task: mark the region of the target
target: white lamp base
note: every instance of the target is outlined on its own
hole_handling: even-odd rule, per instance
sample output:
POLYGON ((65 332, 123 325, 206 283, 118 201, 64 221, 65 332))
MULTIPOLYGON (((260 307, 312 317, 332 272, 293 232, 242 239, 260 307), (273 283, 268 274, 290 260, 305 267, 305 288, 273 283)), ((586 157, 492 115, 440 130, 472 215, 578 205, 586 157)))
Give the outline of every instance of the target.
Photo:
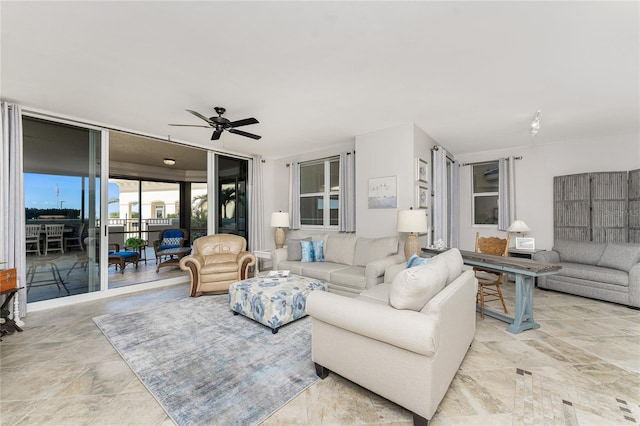
POLYGON ((406 260, 408 261, 410 257, 414 254, 420 254, 421 250, 418 238, 418 235, 410 232, 407 236, 405 241, 404 252, 406 260))
POLYGON ((276 248, 281 248, 284 246, 285 238, 285 233, 282 227, 277 227, 279 228, 276 228, 274 239, 276 248))

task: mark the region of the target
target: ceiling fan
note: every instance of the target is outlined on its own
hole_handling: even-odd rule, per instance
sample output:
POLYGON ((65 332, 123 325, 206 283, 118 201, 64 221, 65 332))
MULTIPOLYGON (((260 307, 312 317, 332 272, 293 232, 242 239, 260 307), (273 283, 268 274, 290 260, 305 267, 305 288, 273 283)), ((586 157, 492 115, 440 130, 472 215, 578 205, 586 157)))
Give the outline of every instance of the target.
POLYGON ((209 117, 209 118, 195 111, 187 109, 185 110, 208 123, 208 126, 202 125, 176 124, 168 124, 171 126, 198 127, 211 128, 215 129, 210 140, 219 140, 223 131, 225 131, 258 140, 261 136, 235 129, 238 127, 260 123, 257 119, 252 117, 235 121, 231 121, 221 115, 225 114, 226 109, 222 107, 214 107, 215 110, 218 116, 209 117))

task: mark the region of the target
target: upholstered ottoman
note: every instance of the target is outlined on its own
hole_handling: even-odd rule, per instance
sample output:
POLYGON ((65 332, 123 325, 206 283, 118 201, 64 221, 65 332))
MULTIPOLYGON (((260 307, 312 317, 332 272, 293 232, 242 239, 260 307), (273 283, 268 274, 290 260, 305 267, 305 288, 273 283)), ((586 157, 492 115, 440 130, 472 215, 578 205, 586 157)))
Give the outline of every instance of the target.
POLYGON ((241 314, 270 328, 274 334, 278 332, 278 328, 306 315, 306 299, 310 292, 316 290, 327 291, 327 285, 321 281, 291 274, 286 281, 275 282, 264 277, 259 277, 243 280, 229 285, 229 298, 230 308, 234 313, 234 315, 241 314))

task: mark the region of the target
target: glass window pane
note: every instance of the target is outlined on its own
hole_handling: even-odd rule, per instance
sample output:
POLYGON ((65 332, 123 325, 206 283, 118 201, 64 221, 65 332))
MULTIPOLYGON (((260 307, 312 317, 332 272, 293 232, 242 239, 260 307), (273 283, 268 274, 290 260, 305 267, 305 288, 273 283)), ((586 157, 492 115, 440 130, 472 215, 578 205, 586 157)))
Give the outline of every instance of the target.
MULTIPOLYGON (((190 234, 192 241, 207 234, 208 201, 207 184, 205 183, 193 183, 191 186, 191 194, 192 198, 190 234)), ((177 203, 177 207, 179 208, 179 203, 177 203)))
POLYGON ((301 225, 323 225, 323 197, 319 196, 315 196, 311 197, 305 197, 301 198, 300 203, 300 207, 301 225))
POLYGON ((330 191, 339 191, 339 159, 330 162, 330 191))
POLYGON ((324 163, 317 163, 319 164, 303 165, 300 166, 300 193, 302 194, 324 192, 324 163))
POLYGON ((473 192, 475 193, 498 192, 499 183, 498 162, 485 163, 476 165, 473 166, 473 192))
POLYGON ((330 225, 335 226, 339 225, 339 196, 337 195, 332 195, 334 196, 330 196, 330 225))
POLYGON ((498 224, 498 195, 493 195, 491 196, 478 196, 474 198, 474 224, 498 224))

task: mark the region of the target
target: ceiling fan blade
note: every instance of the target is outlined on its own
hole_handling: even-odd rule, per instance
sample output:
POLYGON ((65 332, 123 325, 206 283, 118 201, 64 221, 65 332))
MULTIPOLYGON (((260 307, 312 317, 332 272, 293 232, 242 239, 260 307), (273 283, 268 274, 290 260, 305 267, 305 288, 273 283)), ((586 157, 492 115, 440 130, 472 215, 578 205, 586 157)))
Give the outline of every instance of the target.
POLYGON ((214 123, 208 118, 197 112, 192 110, 186 109, 186 111, 192 114, 205 121, 211 125, 214 125, 214 123))
POLYGON ((219 140, 221 136, 222 132, 222 130, 220 129, 216 129, 212 135, 211 140, 219 140))
POLYGON ((235 129, 232 128, 227 130, 231 133, 232 133, 247 137, 258 140, 259 138, 260 140, 261 136, 235 129))
POLYGON ((231 122, 229 124, 232 128, 253 124, 258 124, 259 122, 256 118, 250 117, 252 118, 248 118, 231 122))
POLYGON ((175 126, 192 127, 197 127, 210 128, 211 126, 200 125, 196 125, 178 124, 167 124, 170 126, 175 126))

